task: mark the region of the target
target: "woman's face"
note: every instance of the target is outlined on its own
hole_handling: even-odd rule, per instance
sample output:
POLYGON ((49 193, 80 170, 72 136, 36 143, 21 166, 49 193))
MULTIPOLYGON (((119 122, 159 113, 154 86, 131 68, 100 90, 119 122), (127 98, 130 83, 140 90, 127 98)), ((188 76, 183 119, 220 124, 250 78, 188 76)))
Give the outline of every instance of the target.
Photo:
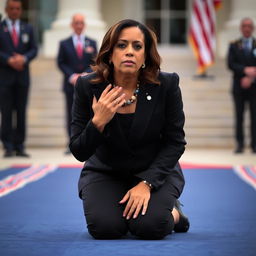
POLYGON ((143 64, 145 60, 145 48, 144 35, 141 30, 137 27, 130 27, 122 30, 119 37, 117 42, 114 47, 110 59, 114 66, 114 70, 115 74, 136 74, 143 64))

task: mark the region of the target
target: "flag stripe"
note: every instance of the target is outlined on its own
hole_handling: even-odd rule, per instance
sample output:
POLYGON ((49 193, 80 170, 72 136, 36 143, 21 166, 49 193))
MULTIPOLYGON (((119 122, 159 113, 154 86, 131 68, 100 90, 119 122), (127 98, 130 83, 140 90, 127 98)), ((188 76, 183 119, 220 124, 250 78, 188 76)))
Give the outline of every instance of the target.
POLYGON ((195 7, 195 12, 199 25, 200 25, 199 28, 200 29, 203 36, 204 44, 205 46, 203 47, 207 47, 207 50, 211 56, 209 57, 213 58, 213 55, 211 41, 208 39, 212 38, 210 36, 210 32, 211 34, 209 23, 202 10, 200 10, 198 9, 203 7, 199 4, 199 5, 195 7))
POLYGON ((40 166, 36 165, 37 166, 32 166, 29 168, 17 174, 9 176, 6 178, 0 181, 0 197, 1 197, 23 187, 29 183, 33 182, 42 178, 49 173, 55 171, 57 168, 57 166, 48 165, 44 166, 40 166))
POLYGON ((193 45, 193 47, 196 57, 197 55, 198 61, 201 65, 202 67, 203 65, 203 61, 198 49, 199 49, 199 45, 196 37, 194 32, 192 30, 190 33, 190 37, 192 38, 190 38, 193 45))
POLYGON ((255 190, 256 188, 256 178, 255 173, 256 175, 255 168, 256 167, 240 166, 236 166, 234 169, 235 173, 247 183, 253 187, 255 190))
MULTIPOLYGON (((192 6, 192 10, 189 31, 189 42, 191 45, 196 58, 198 63, 198 73, 203 73, 209 66, 213 64, 214 60, 214 55, 216 44, 215 31, 216 17, 215 0, 194 0, 192 6)), ((219 3, 222 1, 216 1, 219 3)))

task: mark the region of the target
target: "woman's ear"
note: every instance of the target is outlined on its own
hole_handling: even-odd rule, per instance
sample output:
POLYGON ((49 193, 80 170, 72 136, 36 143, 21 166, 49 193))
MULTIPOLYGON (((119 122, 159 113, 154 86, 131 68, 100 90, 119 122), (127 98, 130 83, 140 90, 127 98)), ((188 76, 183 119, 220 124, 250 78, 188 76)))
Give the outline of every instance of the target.
POLYGON ((111 66, 112 62, 112 55, 110 55, 109 58, 109 63, 111 66))

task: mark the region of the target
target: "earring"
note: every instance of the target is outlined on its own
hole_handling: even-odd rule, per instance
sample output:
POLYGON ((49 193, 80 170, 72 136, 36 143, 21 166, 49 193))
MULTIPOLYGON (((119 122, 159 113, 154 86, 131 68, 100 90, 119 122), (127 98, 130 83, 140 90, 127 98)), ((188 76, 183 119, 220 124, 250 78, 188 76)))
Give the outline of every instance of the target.
POLYGON ((143 70, 146 66, 145 63, 143 63, 141 67, 143 70))

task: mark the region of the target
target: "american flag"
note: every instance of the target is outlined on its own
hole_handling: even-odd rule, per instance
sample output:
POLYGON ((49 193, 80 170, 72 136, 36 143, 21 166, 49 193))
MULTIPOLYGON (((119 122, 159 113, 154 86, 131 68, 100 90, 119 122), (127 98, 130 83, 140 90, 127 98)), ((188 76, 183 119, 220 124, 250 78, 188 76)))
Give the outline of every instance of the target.
POLYGON ((189 30, 188 39, 198 63, 198 70, 197 70, 199 74, 204 74, 207 68, 214 63, 214 55, 216 44, 215 29, 216 31, 216 11, 221 5, 222 1, 214 0, 193 0, 192 10, 189 30))

